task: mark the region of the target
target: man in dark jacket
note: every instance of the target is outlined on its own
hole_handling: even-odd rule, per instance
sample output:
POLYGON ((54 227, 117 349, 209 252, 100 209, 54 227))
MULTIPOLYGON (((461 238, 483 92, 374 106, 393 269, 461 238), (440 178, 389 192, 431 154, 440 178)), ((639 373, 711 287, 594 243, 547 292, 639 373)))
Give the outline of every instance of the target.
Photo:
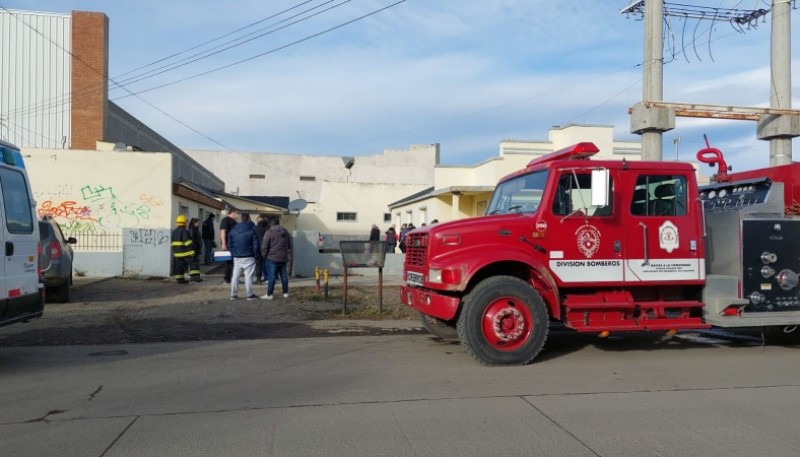
MULTIPOLYGON (((260 250, 257 252, 256 265, 256 270, 255 274, 256 282, 260 284, 262 281, 266 281, 267 276, 266 261, 261 255, 260 250)), ((259 216, 255 228, 256 234, 260 244, 269 227, 267 218, 263 216, 259 216)))
MULTIPOLYGON (((229 232, 237 223, 236 219, 238 216, 238 209, 232 207, 228 209, 228 215, 221 220, 220 225, 220 238, 222 251, 228 251, 227 242, 227 236, 229 232)), ((224 276, 224 282, 229 283, 231 279, 233 267, 233 261, 231 260, 226 262, 224 276)))
POLYGON ((245 280, 245 287, 248 301, 258 298, 253 291, 253 275, 255 268, 255 258, 258 252, 259 244, 255 231, 255 226, 250 220, 250 215, 244 212, 241 216, 241 222, 232 227, 227 236, 226 245, 230 251, 233 258, 233 269, 231 279, 230 297, 232 301, 238 298, 238 288, 239 276, 244 272, 245 280))
POLYGON ((271 216, 270 221, 270 227, 265 234, 260 247, 262 256, 267 263, 268 281, 267 294, 260 298, 267 300, 272 300, 276 280, 276 276, 280 276, 283 295, 284 299, 288 297, 288 279, 287 264, 291 250, 291 240, 290 235, 286 229, 279 225, 277 218, 271 216))
POLYGON ((215 237, 214 228, 214 221, 215 215, 211 212, 202 225, 202 239, 204 247, 204 264, 209 266, 213 261, 213 250, 215 237))

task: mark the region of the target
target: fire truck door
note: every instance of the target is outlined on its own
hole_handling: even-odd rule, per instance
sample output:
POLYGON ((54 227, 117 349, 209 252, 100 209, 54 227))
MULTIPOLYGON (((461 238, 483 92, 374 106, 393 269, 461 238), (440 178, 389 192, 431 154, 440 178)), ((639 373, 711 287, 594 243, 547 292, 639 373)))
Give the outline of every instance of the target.
POLYGON ((591 172, 587 170, 560 170, 550 209, 551 219, 548 230, 548 243, 550 247, 549 258, 549 267, 563 285, 578 286, 582 283, 618 283, 623 281, 622 245, 624 232, 620 222, 622 209, 618 194, 611 192, 615 184, 613 175, 610 179, 608 189, 609 193, 608 206, 591 206, 591 172))
POLYGON ((692 207, 688 197, 686 176, 647 174, 643 173, 635 178, 633 192, 626 192, 630 219, 623 222, 626 232, 624 250, 624 277, 626 282, 659 282, 663 281, 700 280, 705 278, 704 260, 701 254, 700 244, 702 240, 697 221, 697 207, 692 207))

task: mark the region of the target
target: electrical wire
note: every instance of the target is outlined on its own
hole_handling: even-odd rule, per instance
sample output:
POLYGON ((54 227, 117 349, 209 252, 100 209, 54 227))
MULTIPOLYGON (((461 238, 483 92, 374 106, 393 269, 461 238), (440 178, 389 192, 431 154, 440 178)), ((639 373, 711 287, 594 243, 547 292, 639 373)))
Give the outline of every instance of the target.
POLYGON ((152 87, 134 92, 128 95, 113 99, 117 100, 159 89, 183 82, 203 76, 247 62, 282 50, 297 45, 364 19, 403 3, 408 0, 400 0, 386 6, 345 22, 289 43, 238 61, 211 69, 200 73, 162 84, 152 87))

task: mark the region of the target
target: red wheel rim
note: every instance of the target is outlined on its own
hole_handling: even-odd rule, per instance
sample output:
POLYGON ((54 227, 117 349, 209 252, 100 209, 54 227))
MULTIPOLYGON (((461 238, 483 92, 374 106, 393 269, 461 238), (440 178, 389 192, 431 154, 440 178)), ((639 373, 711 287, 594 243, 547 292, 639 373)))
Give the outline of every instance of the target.
POLYGON ((533 330, 533 319, 529 308, 519 299, 511 297, 502 297, 495 300, 485 309, 482 321, 482 331, 488 343, 495 349, 503 351, 516 350, 527 341, 533 330))

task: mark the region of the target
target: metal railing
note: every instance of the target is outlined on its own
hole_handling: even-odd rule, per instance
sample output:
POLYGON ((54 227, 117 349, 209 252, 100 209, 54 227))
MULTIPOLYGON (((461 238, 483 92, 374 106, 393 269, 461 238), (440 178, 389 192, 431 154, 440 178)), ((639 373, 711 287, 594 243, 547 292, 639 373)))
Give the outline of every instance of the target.
POLYGON ((63 231, 65 238, 72 237, 76 238, 77 243, 73 245, 73 249, 78 252, 82 251, 87 252, 117 252, 122 251, 123 245, 122 233, 118 232, 73 232, 63 231))

